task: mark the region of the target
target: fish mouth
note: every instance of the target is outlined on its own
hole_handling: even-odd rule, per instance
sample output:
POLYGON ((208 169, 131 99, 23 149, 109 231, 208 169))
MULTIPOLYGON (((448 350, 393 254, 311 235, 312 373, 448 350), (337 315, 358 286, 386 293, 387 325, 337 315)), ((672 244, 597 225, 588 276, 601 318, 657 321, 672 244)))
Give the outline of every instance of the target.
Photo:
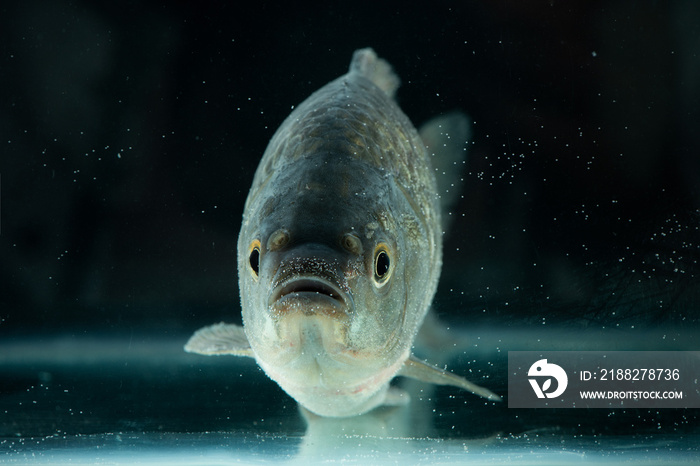
POLYGON ((340 314, 345 315, 349 314, 352 308, 352 300, 350 296, 334 283, 326 279, 315 276, 301 276, 288 279, 273 289, 269 299, 269 308, 279 316, 299 311, 305 315, 314 315, 323 314, 332 316, 340 314))

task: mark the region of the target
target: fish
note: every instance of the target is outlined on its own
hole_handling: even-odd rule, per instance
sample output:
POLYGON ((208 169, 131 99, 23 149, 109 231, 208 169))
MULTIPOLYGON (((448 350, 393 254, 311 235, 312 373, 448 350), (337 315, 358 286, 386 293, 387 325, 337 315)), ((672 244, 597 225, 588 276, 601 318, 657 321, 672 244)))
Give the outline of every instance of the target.
POLYGON ((272 136, 256 171, 245 205, 237 247, 242 326, 223 322, 197 330, 184 347, 187 352, 209 355, 231 355, 253 357, 265 373, 304 408, 322 417, 346 417, 362 414, 382 405, 407 404, 407 395, 389 382, 399 375, 435 384, 456 386, 493 401, 501 397, 455 374, 413 356, 412 347, 436 292, 442 264, 442 207, 431 159, 422 137, 394 100, 400 81, 390 64, 369 47, 354 51, 348 72, 320 88, 294 109, 272 136))

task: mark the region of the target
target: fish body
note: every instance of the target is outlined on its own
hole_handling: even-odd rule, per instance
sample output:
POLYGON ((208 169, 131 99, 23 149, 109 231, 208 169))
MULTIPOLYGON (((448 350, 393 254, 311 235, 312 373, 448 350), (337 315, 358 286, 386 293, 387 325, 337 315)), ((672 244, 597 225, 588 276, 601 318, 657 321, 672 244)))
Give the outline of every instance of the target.
POLYGON ((273 136, 258 167, 246 202, 238 244, 238 267, 243 327, 223 323, 198 330, 185 347, 188 351, 206 354, 234 354, 254 357, 263 370, 306 409, 323 416, 352 416, 396 399, 388 384, 398 374, 439 383, 458 385, 493 399, 497 396, 458 377, 418 361, 411 354, 411 347, 436 291, 442 260, 442 229, 438 191, 429 156, 420 135, 392 98, 400 82, 387 62, 378 58, 371 48, 355 51, 348 73, 322 87, 294 109, 273 136))

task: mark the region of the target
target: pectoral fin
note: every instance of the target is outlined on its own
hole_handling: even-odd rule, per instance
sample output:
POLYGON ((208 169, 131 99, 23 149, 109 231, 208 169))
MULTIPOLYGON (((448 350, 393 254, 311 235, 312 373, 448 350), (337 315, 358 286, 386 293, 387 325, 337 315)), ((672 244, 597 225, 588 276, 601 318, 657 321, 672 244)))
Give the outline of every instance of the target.
POLYGON ((487 389, 477 385, 463 378, 452 373, 418 360, 415 356, 411 355, 399 371, 398 375, 412 378, 426 382, 441 385, 449 385, 464 389, 476 395, 495 401, 501 401, 501 397, 487 389))
POLYGON ((242 326, 227 323, 221 323, 201 328, 195 332, 184 347, 185 351, 192 353, 196 353, 206 355, 230 355, 254 357, 253 353, 242 326))

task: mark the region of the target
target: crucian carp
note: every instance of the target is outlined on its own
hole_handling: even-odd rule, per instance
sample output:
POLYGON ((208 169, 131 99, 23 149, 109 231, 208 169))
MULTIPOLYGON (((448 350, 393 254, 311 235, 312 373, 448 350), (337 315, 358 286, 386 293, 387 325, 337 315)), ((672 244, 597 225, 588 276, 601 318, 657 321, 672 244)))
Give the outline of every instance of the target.
POLYGON ((381 404, 398 404, 407 398, 389 384, 395 376, 407 376, 428 382, 459 387, 494 401, 499 396, 454 374, 416 359, 410 351, 436 291, 442 263, 441 201, 428 150, 421 136, 393 99, 400 82, 390 65, 368 48, 355 51, 348 73, 325 85, 296 107, 274 134, 259 164, 245 205, 237 252, 243 326, 221 323, 197 330, 185 347, 185 351, 209 355, 225 354, 254 357, 263 371, 304 407, 317 415, 341 417, 362 414, 381 404))

